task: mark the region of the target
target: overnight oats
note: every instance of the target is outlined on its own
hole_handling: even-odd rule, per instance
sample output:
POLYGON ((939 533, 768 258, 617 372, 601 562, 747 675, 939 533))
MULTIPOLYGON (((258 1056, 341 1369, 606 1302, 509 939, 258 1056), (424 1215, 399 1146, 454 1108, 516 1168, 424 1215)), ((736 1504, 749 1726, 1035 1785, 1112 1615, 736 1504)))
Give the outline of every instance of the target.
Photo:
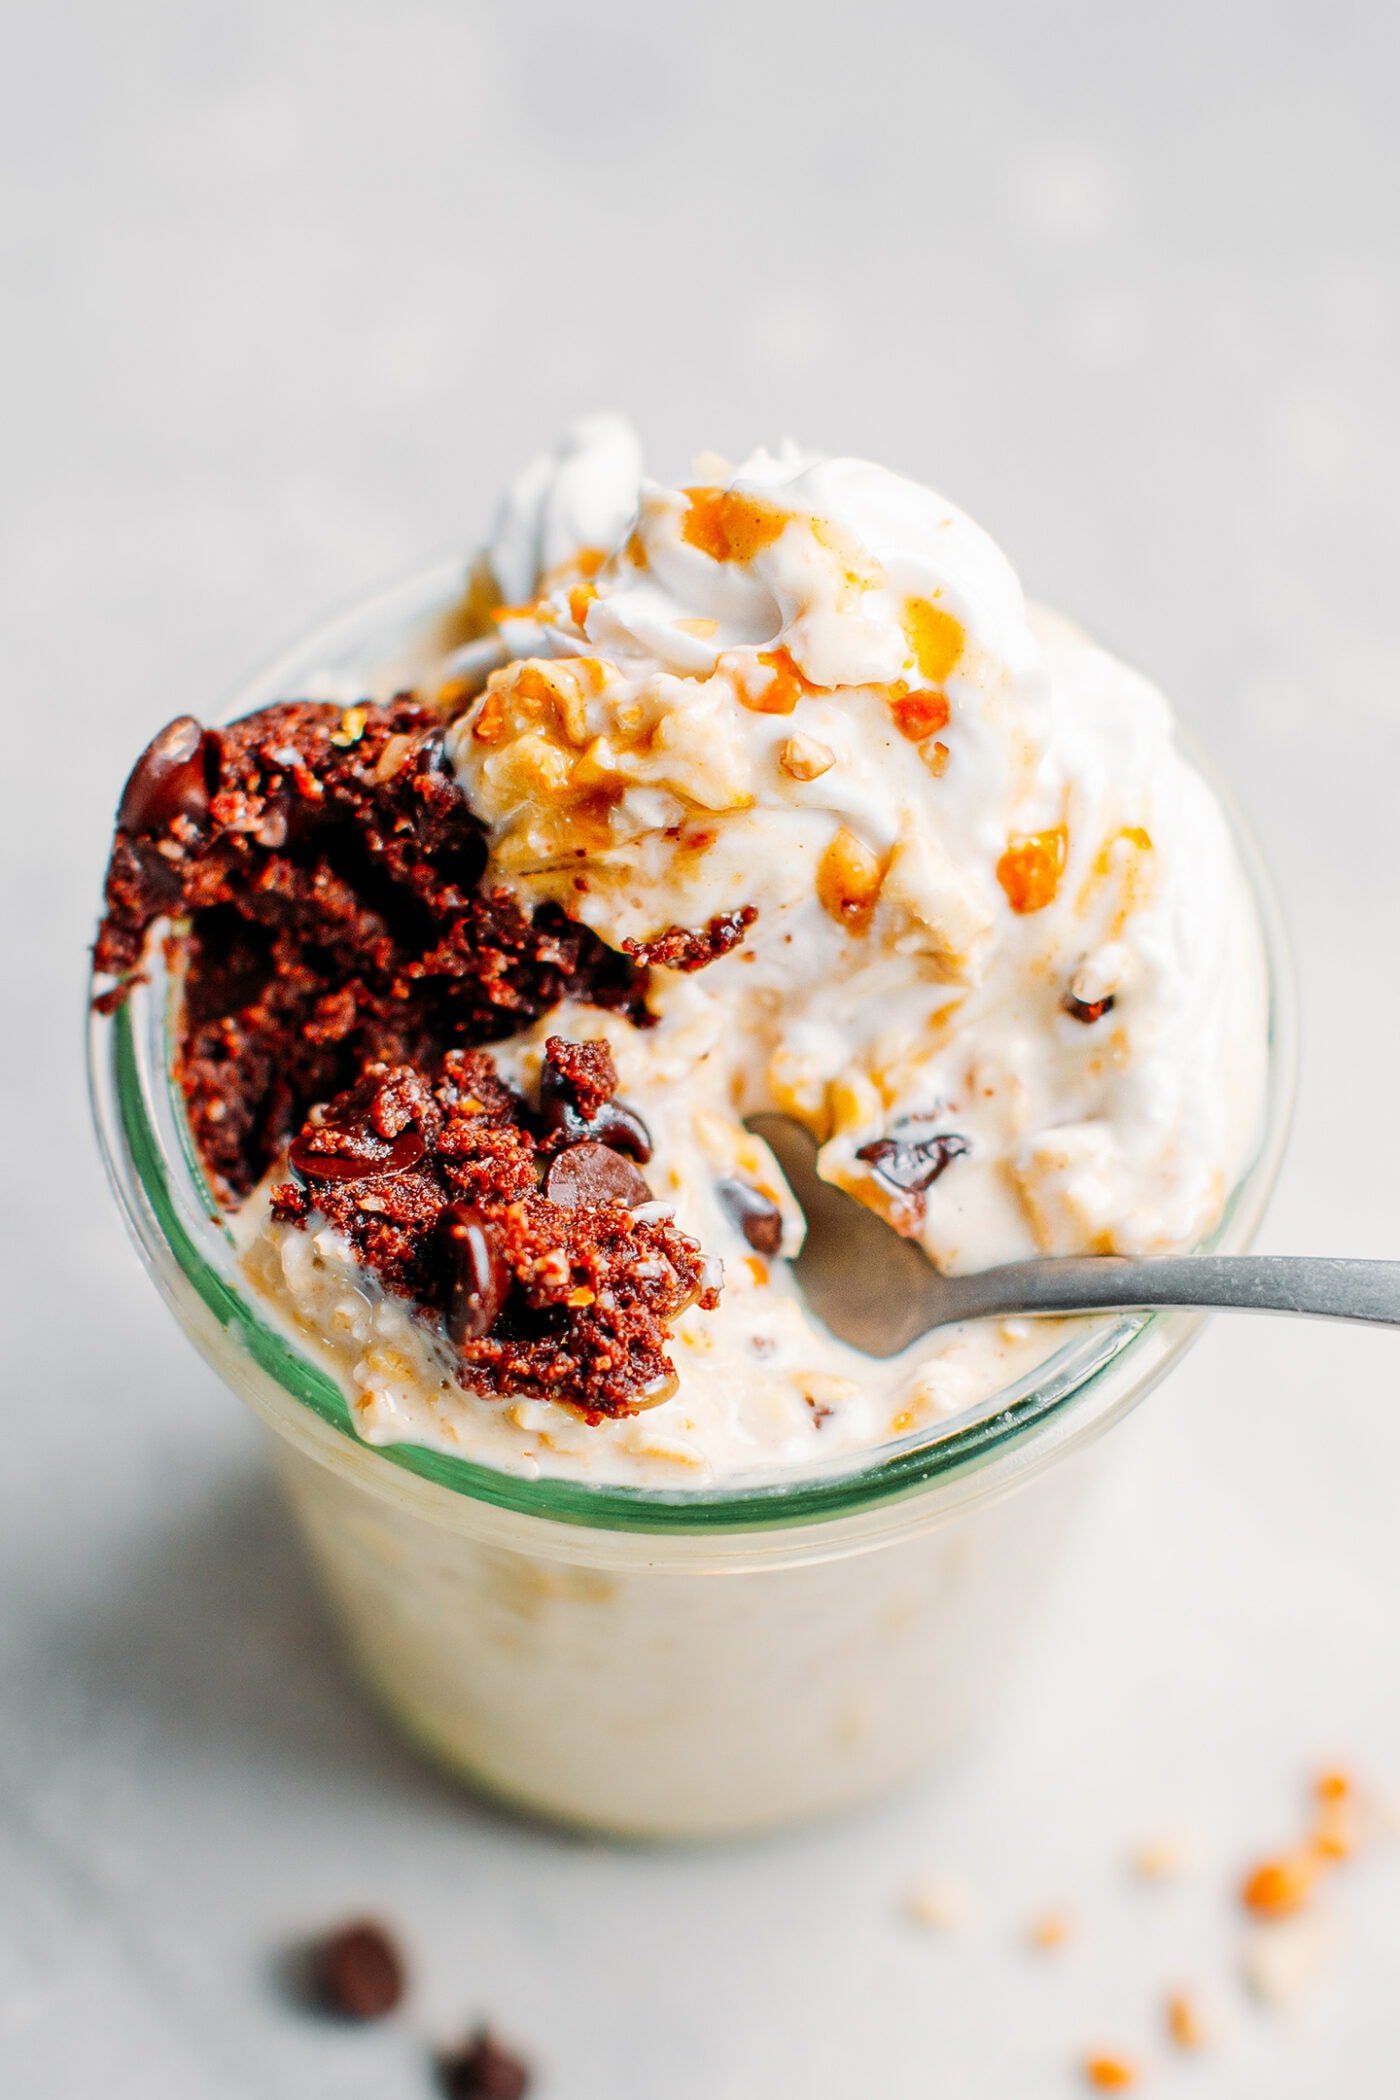
POLYGON ((115 1178, 143 1247, 191 1333, 263 1415, 361 1669, 412 1733, 457 1770, 527 1806, 620 1830, 686 1833, 747 1828, 861 1797, 920 1765, 978 1710, 1034 1594, 1081 1468, 1058 1463, 1150 1385, 1199 1324, 1188 1317, 968 1323, 874 1359, 818 1324, 792 1275, 807 1223, 760 1128, 778 1114, 812 1133, 819 1173, 953 1273, 1040 1252, 1144 1254, 1247 1239, 1271 1179, 1284 1109, 1277 970, 1248 847, 1178 740, 1161 694, 1058 617, 1029 606, 998 548, 943 498, 876 465, 780 450, 670 488, 645 479, 631 429, 596 416, 520 477, 479 560, 367 607, 278 668, 222 727, 177 719, 142 754, 122 796, 98 943, 97 1093, 115 1178))

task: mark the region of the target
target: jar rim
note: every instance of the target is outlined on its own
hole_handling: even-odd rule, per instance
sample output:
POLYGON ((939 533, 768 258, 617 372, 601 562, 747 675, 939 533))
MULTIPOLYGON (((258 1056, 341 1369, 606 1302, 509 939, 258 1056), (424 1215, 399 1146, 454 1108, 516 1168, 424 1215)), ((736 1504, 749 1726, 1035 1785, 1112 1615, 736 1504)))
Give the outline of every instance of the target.
MULTIPOLYGON (((184 1329, 230 1384, 248 1367, 341 1437, 371 1464, 393 1469, 453 1498, 598 1532, 680 1534, 770 1531, 857 1517, 913 1498, 959 1509, 1008 1491, 1108 1427, 1144 1396, 1197 1338, 1205 1316, 1179 1310, 1093 1319, 1029 1372, 972 1408, 828 1465, 748 1474, 709 1486, 665 1489, 520 1473, 415 1444, 368 1444, 355 1433, 350 1405, 337 1378, 260 1310, 236 1266, 230 1231, 204 1180, 173 1073, 171 1049, 175 987, 159 961, 114 1014, 89 1013, 89 1081, 99 1141, 112 1187, 139 1253, 184 1329)), ((371 664, 386 690, 461 596, 465 566, 459 556, 358 603, 280 656, 236 692, 222 719, 235 719, 324 677, 365 676, 371 664)), ((1181 739, 1221 802, 1249 883, 1268 971, 1268 1078, 1259 1149, 1236 1185, 1207 1247, 1235 1251, 1249 1245, 1277 1178, 1291 1117, 1297 1033, 1292 966, 1281 910, 1259 848, 1233 799, 1188 736, 1181 739)))

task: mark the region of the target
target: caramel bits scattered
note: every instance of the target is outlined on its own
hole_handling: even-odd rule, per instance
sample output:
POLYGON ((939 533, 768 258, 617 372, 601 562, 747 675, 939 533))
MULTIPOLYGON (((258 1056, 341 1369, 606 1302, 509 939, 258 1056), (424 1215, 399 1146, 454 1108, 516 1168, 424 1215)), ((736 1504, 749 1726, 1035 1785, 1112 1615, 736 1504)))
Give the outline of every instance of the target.
POLYGON ((950 717, 949 702, 940 691, 920 690, 891 695, 891 711, 900 733, 910 741, 917 742, 947 727, 950 717))
POLYGON ((1097 2053, 1086 2058, 1083 2066, 1085 2078, 1090 2086, 1100 2090, 1120 2090, 1129 2088, 1137 2084, 1138 2074, 1136 2066, 1125 2057, 1106 2053, 1097 2053))
POLYGON ((349 748, 358 742, 363 735, 368 719, 368 709, 361 704, 347 709, 342 716, 338 728, 330 734, 329 742, 340 748, 349 748))
POLYGON ((778 538, 789 521, 789 514, 762 499, 738 491, 713 488, 692 488, 684 491, 690 506, 682 521, 682 538, 717 562, 747 563, 778 538))
POLYGON ((948 1877, 930 1876, 914 1884, 907 1892, 904 1899, 905 1914, 912 1923, 926 1930, 938 1932, 952 1929, 963 1921, 969 1909, 968 1892, 960 1883, 948 1877))
POLYGON ((741 684, 739 697, 752 712, 787 715, 793 712, 799 700, 806 694, 823 691, 804 676, 786 648, 781 646, 773 651, 758 652, 757 661, 770 675, 762 686, 752 690, 741 684))
POLYGON ((1165 2010, 1165 2023, 1168 2036, 1175 2046, 1184 2050, 1196 2050, 1202 2048, 1209 2039, 1208 2029, 1194 2001, 1184 1992, 1175 1992, 1167 2000, 1165 2010))
POLYGON ((582 630, 585 626, 589 608, 598 595, 597 587, 590 583, 580 583, 568 591, 568 604, 571 618, 576 626, 582 630))
POLYGON ((820 902, 831 917, 854 933, 863 932, 870 921, 883 879, 884 870, 878 855, 844 825, 837 833, 823 855, 817 874, 817 891, 820 902))
POLYGON ((966 636, 960 622, 944 609, 925 599, 911 598, 906 604, 905 633, 921 675, 932 685, 939 685, 953 670, 963 651, 966 636))
POLYGON ((1154 1882, 1165 1881, 1178 1875, 1183 1867, 1185 1851, 1182 1841, 1173 1834, 1162 1834, 1144 1840, 1134 1851, 1130 1861, 1132 1872, 1141 1880, 1154 1882))
POLYGON ((779 751, 778 762, 781 769, 793 779, 803 782, 813 781, 828 772, 835 763, 835 754, 825 745, 816 740, 799 734, 787 739, 779 751))
POLYGON ((1358 1834, 1354 1789, 1348 1775, 1334 1769, 1321 1773, 1314 1783, 1315 1815, 1312 1833, 1312 1847, 1320 1858, 1330 1863, 1350 1857, 1356 1849, 1358 1834))
POLYGON ((1262 1920, 1272 1921, 1291 1917, 1307 1904, 1321 1875, 1329 1868, 1353 1855, 1359 1836, 1354 1786, 1346 1773, 1331 1768, 1318 1775, 1312 1786, 1313 1810, 1312 1824, 1301 1844, 1256 1866, 1243 1883, 1239 1896, 1244 1906, 1262 1920))
POLYGON ((1062 825, 1040 833, 1013 835, 997 866, 997 877, 1014 912, 1027 915, 1043 910, 1055 900, 1066 863, 1068 847, 1068 830, 1062 825))
POLYGON ((1052 1910, 1043 1914, 1032 1923, 1028 1935, 1032 1945, 1043 1951, 1053 1951, 1064 1945, 1072 1936, 1072 1922, 1066 1911, 1052 1910))
POLYGON ((1279 1918, 1291 1915, 1301 1909, 1311 1896, 1318 1872, 1318 1863, 1311 1851, 1301 1850, 1263 1862, 1250 1873, 1241 1888, 1241 1902, 1259 1917, 1279 1918))

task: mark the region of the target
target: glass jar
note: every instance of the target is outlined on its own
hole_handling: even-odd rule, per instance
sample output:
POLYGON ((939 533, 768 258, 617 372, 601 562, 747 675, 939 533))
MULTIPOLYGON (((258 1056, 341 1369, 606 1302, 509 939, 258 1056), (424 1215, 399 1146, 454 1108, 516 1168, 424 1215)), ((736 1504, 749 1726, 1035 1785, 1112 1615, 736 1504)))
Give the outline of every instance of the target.
MULTIPOLYGON (((281 1482, 304 1528, 359 1674, 413 1739, 472 1783, 533 1812, 629 1836, 716 1836, 815 1815, 873 1795, 921 1768, 965 1731, 1004 1676, 1082 1482, 1084 1449, 1150 1391, 1199 1334, 1202 1316, 1179 1312, 1083 1320, 1032 1374, 972 1410, 839 1465, 679 1492, 530 1478, 412 1446, 371 1447, 357 1438, 341 1387, 276 1325, 244 1280, 193 1151, 171 1067, 176 990, 155 958, 150 978, 113 1017, 92 1017, 91 1072, 99 1134, 115 1191, 147 1267, 195 1345, 264 1422, 281 1482)), ((449 627, 463 578, 456 562, 361 606, 272 666, 234 701, 232 717, 281 698, 382 696, 413 681, 449 627)), ((1263 1140, 1211 1244, 1232 1251, 1248 1246, 1277 1173, 1291 1101, 1295 1040, 1290 971, 1277 908, 1250 836, 1235 815, 1236 839, 1252 884, 1270 968, 1272 1055, 1263 1140)))

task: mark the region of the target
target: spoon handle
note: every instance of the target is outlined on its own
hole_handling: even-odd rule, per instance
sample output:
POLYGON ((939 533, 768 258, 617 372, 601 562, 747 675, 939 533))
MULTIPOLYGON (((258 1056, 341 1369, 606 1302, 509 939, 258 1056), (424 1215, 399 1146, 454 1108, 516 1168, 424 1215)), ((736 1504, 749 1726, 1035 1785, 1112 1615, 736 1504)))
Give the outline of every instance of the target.
POLYGON ((955 1319, 1020 1314, 1063 1314, 1115 1309, 1224 1308, 1305 1315, 1400 1327, 1400 1261, 1294 1256, 1202 1255, 1134 1261, 1113 1257, 1050 1259, 1008 1265, 955 1280, 956 1303, 945 1316, 955 1319))

